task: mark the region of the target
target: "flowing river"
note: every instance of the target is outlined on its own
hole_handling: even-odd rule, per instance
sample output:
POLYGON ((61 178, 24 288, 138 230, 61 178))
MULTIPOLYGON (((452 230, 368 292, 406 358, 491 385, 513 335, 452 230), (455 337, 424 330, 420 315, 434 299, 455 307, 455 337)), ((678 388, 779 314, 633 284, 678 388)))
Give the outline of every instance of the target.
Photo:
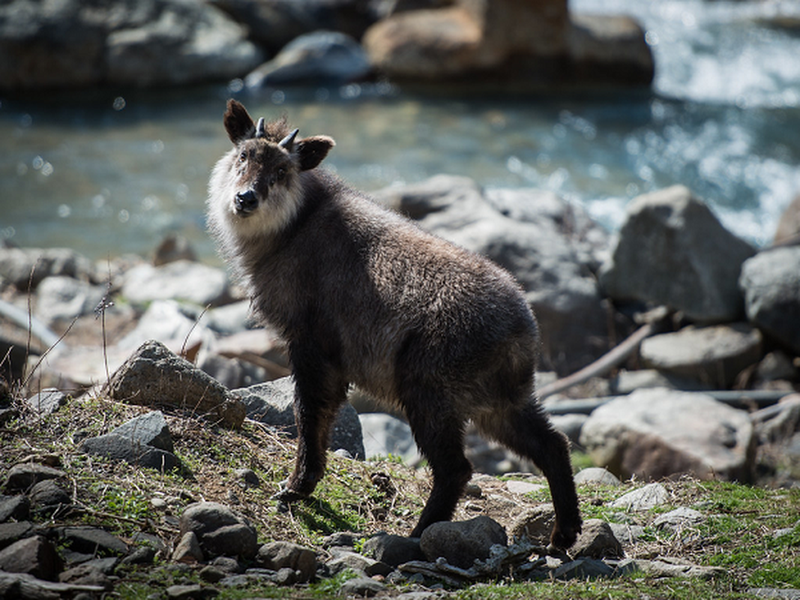
MULTIPOLYGON (((656 79, 652 90, 517 98, 463 98, 418 96, 382 85, 276 90, 240 97, 252 114, 269 118, 287 114, 305 135, 326 133, 338 141, 325 163, 354 185, 368 191, 395 184, 416 182, 439 172, 470 176, 485 187, 534 187, 550 189, 582 207, 612 231, 622 223, 626 202, 641 193, 681 183, 706 200, 729 228, 758 245, 769 243, 780 213, 800 189, 800 10, 791 2, 708 2, 697 0, 571 0, 571 10, 633 14, 643 25, 656 58, 656 79)), ((214 250, 203 228, 207 178, 214 163, 230 146, 220 121, 229 87, 210 87, 160 91, 109 90, 0 100, 0 238, 21 246, 69 246, 97 259, 129 253, 149 254, 166 233, 179 232, 189 238, 203 259, 212 259, 214 250)))

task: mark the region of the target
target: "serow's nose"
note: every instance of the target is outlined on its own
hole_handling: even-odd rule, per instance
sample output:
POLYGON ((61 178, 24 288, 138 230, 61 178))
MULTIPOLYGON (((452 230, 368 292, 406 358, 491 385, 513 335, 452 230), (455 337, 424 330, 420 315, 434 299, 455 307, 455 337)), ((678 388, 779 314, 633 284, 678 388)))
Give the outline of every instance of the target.
POLYGON ((248 214, 252 212, 256 209, 258 202, 256 194, 252 189, 244 192, 240 192, 235 195, 234 206, 237 213, 242 214, 248 214))

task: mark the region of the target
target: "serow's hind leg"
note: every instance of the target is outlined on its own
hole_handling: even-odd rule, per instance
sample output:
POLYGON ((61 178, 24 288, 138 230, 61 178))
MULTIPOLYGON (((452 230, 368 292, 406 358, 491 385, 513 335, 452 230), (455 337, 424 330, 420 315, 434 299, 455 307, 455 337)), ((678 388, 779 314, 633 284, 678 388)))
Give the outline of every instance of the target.
POLYGON ((554 429, 539 405, 527 402, 523 407, 492 414, 475 421, 481 431, 523 457, 531 459, 542 472, 548 481, 556 515, 556 523, 551 535, 551 546, 556 549, 565 550, 573 544, 581 530, 582 524, 572 472, 569 451, 569 443, 566 436, 554 429))
MULTIPOLYGON (((450 520, 460 497, 472 473, 472 467, 464 453, 463 442, 463 421, 455 416, 435 411, 422 414, 417 411, 409 410, 407 416, 418 446, 421 452, 427 459, 433 475, 433 488, 417 524, 410 537, 420 537, 425 529, 433 523, 450 520)), ((419 399, 421 403, 414 405, 430 408, 438 404, 434 401, 430 402, 426 399, 419 399)))

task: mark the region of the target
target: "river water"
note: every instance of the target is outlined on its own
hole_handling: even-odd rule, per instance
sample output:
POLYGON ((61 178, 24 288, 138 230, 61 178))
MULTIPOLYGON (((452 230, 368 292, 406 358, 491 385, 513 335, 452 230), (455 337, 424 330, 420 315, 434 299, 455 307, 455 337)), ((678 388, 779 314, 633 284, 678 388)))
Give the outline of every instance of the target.
MULTIPOLYGON (((800 28, 775 26, 776 15, 800 17, 797 3, 612 0, 571 0, 571 10, 633 14, 643 24, 656 59, 657 76, 652 91, 541 96, 537 98, 430 98, 379 85, 276 90, 240 98, 255 116, 274 117, 286 113, 305 135, 327 133, 338 141, 325 163, 362 190, 373 190, 392 184, 416 182, 439 172, 470 176, 486 187, 536 187, 550 189, 581 206, 612 231, 623 221, 625 204, 636 195, 678 183, 685 184, 706 200, 729 228, 758 245, 770 242, 780 212, 800 190, 800 28)), ((154 92, 114 90, 80 94, 42 95, 28 99, 0 99, 0 237, 21 246, 70 246, 96 259, 132 252, 147 255, 169 231, 187 235, 203 258, 212 259, 214 250, 204 231, 204 204, 209 170, 230 145, 220 122, 229 86, 210 87, 154 92)))

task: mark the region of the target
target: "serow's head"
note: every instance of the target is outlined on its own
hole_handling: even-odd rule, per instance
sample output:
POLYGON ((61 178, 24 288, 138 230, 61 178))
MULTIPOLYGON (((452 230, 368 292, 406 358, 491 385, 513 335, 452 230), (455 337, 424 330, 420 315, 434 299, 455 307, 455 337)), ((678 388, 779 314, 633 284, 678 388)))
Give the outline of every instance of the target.
POLYGON ((290 131, 284 119, 267 123, 261 117, 256 124, 243 105, 235 100, 229 100, 224 117, 224 125, 228 135, 235 147, 229 163, 227 176, 230 184, 230 210, 236 217, 245 218, 260 214, 262 219, 276 224, 296 211, 303 190, 299 180, 300 173, 317 167, 336 143, 329 136, 316 136, 298 139, 298 129, 290 131))

